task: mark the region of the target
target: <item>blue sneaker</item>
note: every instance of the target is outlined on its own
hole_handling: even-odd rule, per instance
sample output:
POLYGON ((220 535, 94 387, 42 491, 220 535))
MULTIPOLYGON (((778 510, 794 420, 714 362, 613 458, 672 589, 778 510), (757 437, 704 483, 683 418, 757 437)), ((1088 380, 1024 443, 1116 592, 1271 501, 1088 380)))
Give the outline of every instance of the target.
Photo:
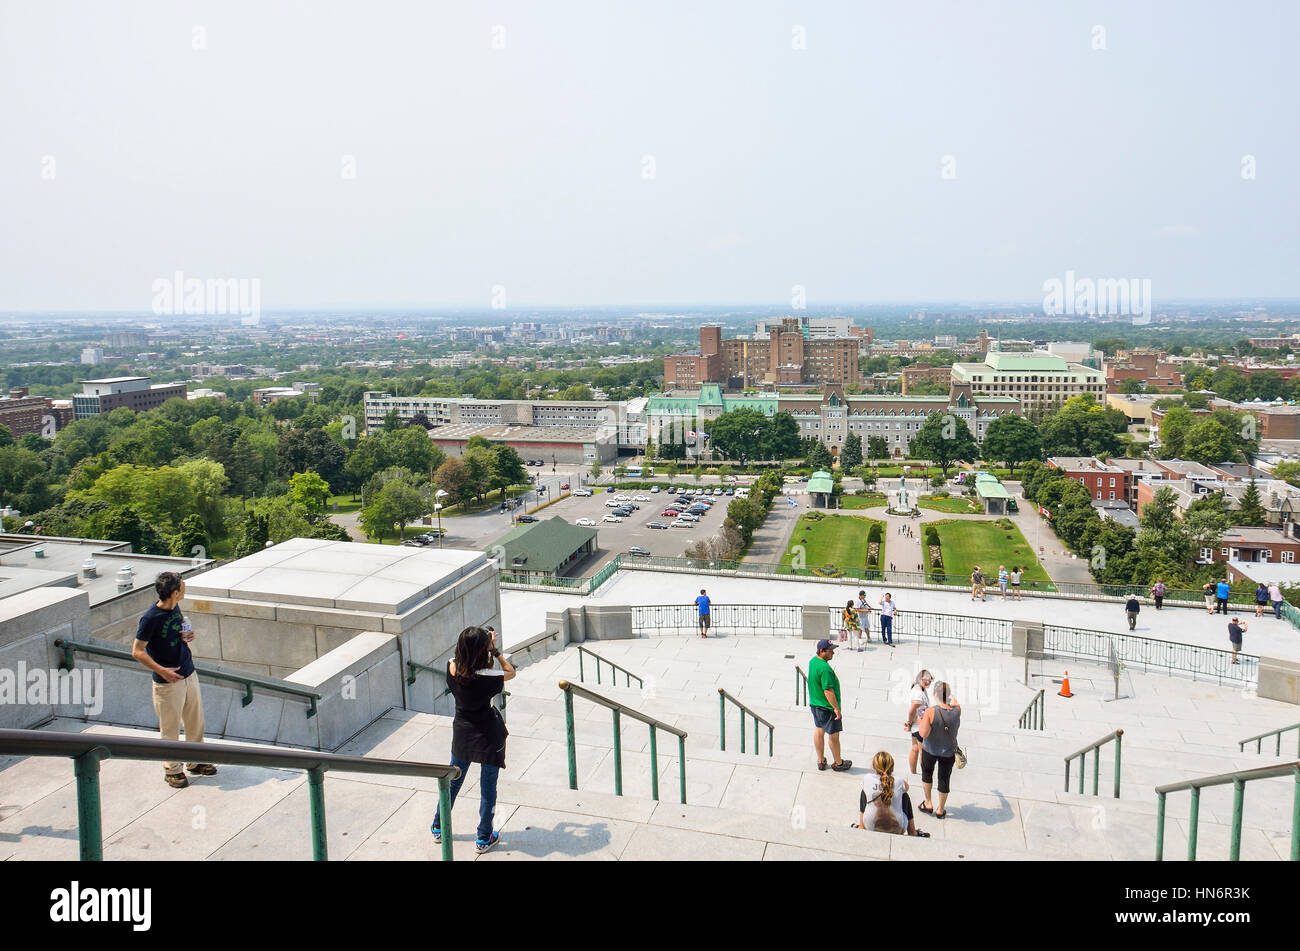
POLYGON ((435 844, 441 844, 441 832, 439 828, 435 823, 431 827, 431 831, 435 844))
POLYGON ((494 831, 491 835, 490 839, 486 840, 477 839, 475 845, 476 853, 481 854, 486 852, 499 841, 499 833, 494 831))

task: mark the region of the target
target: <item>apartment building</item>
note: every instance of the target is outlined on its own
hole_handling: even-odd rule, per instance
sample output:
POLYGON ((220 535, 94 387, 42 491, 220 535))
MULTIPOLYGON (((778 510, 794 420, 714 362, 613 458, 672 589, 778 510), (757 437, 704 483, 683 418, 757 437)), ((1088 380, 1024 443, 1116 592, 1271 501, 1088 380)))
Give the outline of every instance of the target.
POLYGON ((951 384, 951 366, 941 366, 933 367, 925 363, 921 363, 916 365, 903 368, 900 373, 901 394, 907 395, 911 387, 922 381, 937 383, 947 386, 951 384))
POLYGON ((1118 501, 1129 502, 1132 473, 1125 469, 1093 457, 1048 457, 1047 466, 1061 470, 1067 478, 1076 479, 1087 488, 1094 501, 1114 502, 1118 501))
POLYGON ((1114 359, 1105 361, 1105 372, 1107 391, 1116 394, 1125 380, 1134 380, 1144 383, 1148 389, 1167 391, 1181 388, 1183 381, 1182 374, 1174 363, 1169 362, 1168 354, 1161 351, 1141 348, 1129 350, 1119 350, 1114 359))
POLYGON ((664 359, 665 390, 693 388, 709 383, 719 383, 731 390, 780 386, 818 386, 826 384, 854 385, 862 383, 858 362, 861 339, 870 340, 870 335, 837 337, 811 334, 807 319, 783 317, 778 325, 768 325, 767 334, 722 340, 720 327, 701 327, 699 351, 671 355, 664 359))
POLYGON ((82 419, 108 412, 123 406, 135 412, 142 412, 159 407, 169 398, 187 399, 187 388, 185 383, 161 384, 152 384, 150 377, 116 377, 81 381, 82 393, 73 395, 74 419, 82 419))

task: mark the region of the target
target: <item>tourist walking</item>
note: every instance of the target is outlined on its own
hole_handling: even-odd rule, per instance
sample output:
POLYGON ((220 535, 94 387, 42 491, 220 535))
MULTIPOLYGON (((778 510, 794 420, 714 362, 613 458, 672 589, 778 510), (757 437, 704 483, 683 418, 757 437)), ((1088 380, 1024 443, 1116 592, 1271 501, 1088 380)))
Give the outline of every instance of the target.
POLYGON ((1007 589, 1009 581, 1009 573, 1004 565, 1000 565, 998 571, 998 585, 1001 595, 1001 601, 1007 601, 1007 589))
POLYGON ((1203 587, 1203 594, 1206 606, 1207 614, 1211 614, 1215 613, 1215 587, 1213 583, 1207 582, 1203 587))
POLYGON ((1216 585, 1216 611, 1220 611, 1226 616, 1228 612, 1228 604, 1231 590, 1229 585, 1225 580, 1220 580, 1216 585))
POLYGON ((873 758, 871 771, 864 776, 859 806, 859 828, 870 830, 921 837, 930 837, 928 833, 917 830, 914 820, 907 779, 897 780, 893 777, 894 759, 888 751, 879 751, 873 758), (869 820, 867 814, 868 807, 874 805, 873 814, 869 820))
POLYGON ((1022 600, 1021 595, 1021 589, 1022 571, 1020 567, 1016 566, 1011 570, 1010 577, 1010 581, 1013 598, 1013 600, 1018 601, 1022 600))
POLYGON ((868 601, 865 590, 859 590, 858 595, 857 611, 862 632, 866 641, 870 643, 870 616, 873 609, 868 601))
POLYGON ((838 677, 830 665, 836 645, 827 639, 820 639, 816 646, 816 654, 809 660, 807 683, 809 703, 814 723, 814 747, 817 754, 818 770, 824 770, 828 768, 825 756, 825 746, 828 739, 833 759, 830 768, 836 771, 848 771, 853 762, 841 758, 840 733, 843 727, 840 687, 838 677))
POLYGON ((1231 620, 1228 626, 1228 633, 1233 655, 1232 664, 1237 665, 1239 662, 1237 656, 1242 647, 1243 639, 1243 635, 1248 626, 1244 623, 1239 621, 1239 618, 1234 616, 1231 620))
POLYGON ((1257 617, 1262 616, 1264 611, 1269 603, 1269 592, 1267 587, 1262 582, 1258 582, 1255 594, 1255 599, 1257 607, 1256 612, 1257 617))
POLYGON ((700 589, 700 593, 695 600, 698 612, 698 625, 701 638, 707 638, 707 632, 710 627, 710 619, 711 603, 709 598, 705 589, 700 589))
POLYGON ((922 738, 919 733, 919 722, 930 705, 928 690, 933 680, 931 673, 924 668, 918 674, 913 683, 909 699, 909 710, 904 725, 912 740, 909 755, 909 772, 916 775, 918 762, 922 747, 922 738))
POLYGON ((934 687, 934 702, 919 722, 919 732, 922 738, 922 781, 925 793, 925 802, 918 808, 940 820, 947 816, 946 804, 950 789, 950 780, 958 749, 957 739, 961 721, 961 708, 952 696, 949 684, 939 681, 934 687), (935 809, 933 792, 937 784, 938 802, 935 809), (939 774, 935 783, 935 771, 939 774))
POLYGON ((1164 597, 1167 589, 1162 579, 1158 578, 1156 582, 1152 587, 1150 592, 1155 604, 1156 610, 1161 610, 1164 597))
POLYGON ((860 627, 858 614, 853 600, 849 598, 842 612, 841 641, 847 641, 850 650, 861 651, 860 640, 860 627))
POLYGON ((1135 630, 1137 616, 1140 610, 1140 604, 1136 596, 1130 595, 1125 606, 1125 611, 1127 616, 1129 629, 1130 631, 1135 630))
POLYGON ((879 605, 882 642, 893 647, 892 632, 892 622, 896 613, 896 604, 892 599, 892 595, 886 591, 879 605))
POLYGON ((984 583, 984 577, 979 567, 975 566, 972 572, 971 579, 971 600, 986 600, 983 589, 984 583))
MULTIPOLYGON (((465 781, 470 763, 480 763, 480 819, 476 836, 476 851, 483 854, 498 842, 499 835, 493 828, 499 772, 505 765, 505 749, 508 732, 501 714, 492 703, 493 698, 504 691, 504 683, 515 677, 516 671, 497 646, 496 631, 467 626, 460 634, 455 648, 454 659, 448 662, 446 672, 447 687, 456 702, 452 728, 451 764, 460 770, 459 776, 451 781, 449 811, 465 781)), ((436 813, 431 828, 435 842, 441 843, 440 814, 436 813)))
POLYGON ((1283 595, 1277 582, 1273 582, 1269 587, 1269 597, 1273 607, 1276 619, 1282 619, 1283 595))
MULTIPOLYGON (((195 636, 190 625, 178 607, 185 594, 185 582, 177 572, 161 572, 153 583, 158 599, 140 616, 131 656, 152 673, 152 704, 159 722, 160 736, 163 741, 178 741, 183 726, 185 742, 200 744, 204 741, 204 718, 200 686, 189 646, 195 636)), ((163 763, 166 784, 176 788, 184 788, 189 785, 181 763, 169 761, 163 763)), ((218 772, 213 764, 192 762, 184 765, 192 775, 214 776, 218 772)))

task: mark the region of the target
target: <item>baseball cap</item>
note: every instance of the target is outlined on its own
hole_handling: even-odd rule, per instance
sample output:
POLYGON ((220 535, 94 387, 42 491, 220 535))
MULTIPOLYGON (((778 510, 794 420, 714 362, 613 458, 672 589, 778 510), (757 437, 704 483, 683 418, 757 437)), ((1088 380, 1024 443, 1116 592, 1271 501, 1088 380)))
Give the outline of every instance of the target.
POLYGON ((826 650, 836 650, 838 646, 828 639, 822 639, 818 641, 816 651, 819 652, 826 650))

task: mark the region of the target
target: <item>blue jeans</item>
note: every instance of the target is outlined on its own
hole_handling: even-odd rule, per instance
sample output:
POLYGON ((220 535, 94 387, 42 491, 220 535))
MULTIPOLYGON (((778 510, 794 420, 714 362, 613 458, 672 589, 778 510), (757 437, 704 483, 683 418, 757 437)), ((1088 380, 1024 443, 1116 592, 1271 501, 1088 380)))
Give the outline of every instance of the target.
POLYGON ((1282 619, 1282 611, 1283 601, 1274 601, 1272 604, 1277 619, 1282 619))
MULTIPOLYGON (((477 832, 477 841, 486 841, 490 839, 493 829, 493 821, 496 802, 499 773, 499 767, 480 763, 480 820, 477 832)), ((465 780, 470 763, 453 755, 450 764, 460 769, 460 776, 450 782, 450 798, 449 811, 453 807, 459 791, 465 780)), ((436 811, 430 831, 439 831, 440 814, 436 811)))
POLYGON ((883 615, 880 617, 881 634, 883 642, 892 646, 892 617, 883 615))

